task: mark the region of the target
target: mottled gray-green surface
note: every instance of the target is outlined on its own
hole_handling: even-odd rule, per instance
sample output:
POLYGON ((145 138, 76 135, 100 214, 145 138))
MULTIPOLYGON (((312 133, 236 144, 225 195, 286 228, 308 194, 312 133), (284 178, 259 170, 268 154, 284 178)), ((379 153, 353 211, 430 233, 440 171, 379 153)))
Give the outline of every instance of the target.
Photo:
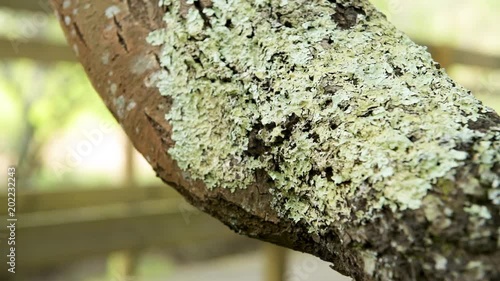
MULTIPOLYGON (((479 239, 483 245, 498 247, 498 206, 500 202, 500 126, 496 115, 474 98, 470 92, 454 83, 422 47, 416 45, 389 23, 365 1, 277 1, 213 0, 208 8, 195 1, 187 1, 187 5, 164 0, 166 28, 152 32, 149 37, 149 43, 162 46, 161 63, 165 70, 158 74, 158 86, 162 94, 173 99, 172 108, 165 118, 172 124, 175 146, 168 151, 188 178, 201 180, 210 188, 243 189, 255 181, 255 171, 264 172, 269 178, 274 207, 282 217, 306 224, 309 232, 321 236, 333 228, 340 232, 353 226, 362 227, 381 218, 395 224, 406 213, 423 226, 408 226, 408 241, 395 241, 389 246, 398 259, 379 259, 380 249, 358 251, 368 275, 383 267, 379 278, 392 279, 391 268, 416 242, 431 246, 435 235, 464 236, 471 240, 479 239), (424 231, 429 224, 437 229, 425 239, 411 238, 413 231, 424 231), (445 232, 461 226, 467 229, 456 232, 445 232), (466 223, 458 221, 463 215, 466 223), (454 204, 452 196, 459 198, 454 204)), ((424 261, 433 270, 449 270, 451 264, 480 276, 495 270, 483 258, 450 260, 455 254, 440 247, 438 251, 412 257, 424 261)), ((366 249, 366 230, 352 233, 347 244, 356 239, 366 249)), ((378 235, 387 234, 385 228, 378 235)))
MULTIPOLYGON (((173 98, 174 106, 166 118, 173 124, 176 146, 168 152, 193 179, 201 179, 211 188, 245 188, 253 179, 252 170, 264 168, 276 183, 277 194, 284 194, 287 203, 276 205, 295 220, 307 217, 314 231, 329 223, 349 216, 353 207, 346 204, 348 197, 365 197, 372 208, 378 209, 385 205, 395 209, 419 208, 426 193, 439 178, 453 178, 455 168, 467 157, 467 153, 456 149, 456 145, 480 137, 485 139, 474 149, 482 155, 477 161, 485 171, 481 180, 495 182, 495 189, 490 190, 490 199, 500 203, 497 175, 487 173, 488 168, 498 159, 498 142, 491 141, 498 133, 486 134, 470 130, 464 125, 477 119, 479 113, 488 111, 464 89, 454 84, 442 71, 438 71, 429 54, 380 18, 367 21, 363 15, 358 15, 360 22, 351 29, 343 29, 331 18, 332 4, 327 1, 273 1, 282 15, 279 20, 271 18, 268 1, 213 1, 213 6, 203 11, 209 18, 207 28, 201 13, 194 6, 189 8, 185 20, 181 16, 179 3, 173 1, 165 18, 169 28, 151 34, 150 39, 153 44, 164 44, 162 63, 170 71, 161 78, 160 86, 163 94, 173 98), (248 153, 252 137, 257 138, 266 148, 260 153, 248 153)), ((489 218, 488 211, 478 206, 469 206, 469 211, 489 218)), ((371 215, 358 213, 356 218, 363 219, 371 215)))

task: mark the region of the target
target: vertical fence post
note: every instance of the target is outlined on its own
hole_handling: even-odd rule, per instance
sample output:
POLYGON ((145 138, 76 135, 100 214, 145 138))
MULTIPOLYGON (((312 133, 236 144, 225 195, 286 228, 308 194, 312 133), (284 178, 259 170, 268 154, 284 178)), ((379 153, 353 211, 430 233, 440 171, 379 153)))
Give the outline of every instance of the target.
MULTIPOLYGON (((137 249, 128 249, 130 250, 121 251, 110 256, 116 258, 117 258, 120 264, 118 274, 120 279, 117 280, 122 281, 135 281, 137 276, 137 268, 138 270, 140 251, 137 249)), ((124 151, 125 159, 123 169, 124 174, 123 179, 123 187, 137 187, 135 168, 134 154, 135 150, 130 140, 125 135, 126 141, 124 147, 124 151)))
POLYGON ((285 281, 286 261, 287 249, 277 246, 273 244, 265 244, 263 249, 265 254, 265 274, 264 281, 285 281))

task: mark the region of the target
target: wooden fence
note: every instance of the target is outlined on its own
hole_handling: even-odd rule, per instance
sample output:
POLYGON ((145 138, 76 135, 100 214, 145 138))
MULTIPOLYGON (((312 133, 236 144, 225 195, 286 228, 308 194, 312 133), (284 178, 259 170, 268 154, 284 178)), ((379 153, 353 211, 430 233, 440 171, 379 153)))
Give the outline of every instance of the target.
MULTIPOLYGON (((32 272, 44 267, 49 267, 91 256, 106 254, 119 250, 130 249, 138 250, 152 247, 169 249, 187 243, 194 244, 206 241, 232 243, 241 243, 243 239, 213 218, 194 209, 167 186, 154 186, 152 187, 120 188, 109 188, 97 190, 41 192, 18 193, 17 198, 16 249, 19 271, 26 273, 32 272)), ((0 263, 5 266, 7 251, 2 240, 2 252, 0 256, 0 263)), ((0 221, 6 221, 6 209, 1 208, 0 221)), ((2 193, 0 201, 6 203, 8 198, 2 193)))

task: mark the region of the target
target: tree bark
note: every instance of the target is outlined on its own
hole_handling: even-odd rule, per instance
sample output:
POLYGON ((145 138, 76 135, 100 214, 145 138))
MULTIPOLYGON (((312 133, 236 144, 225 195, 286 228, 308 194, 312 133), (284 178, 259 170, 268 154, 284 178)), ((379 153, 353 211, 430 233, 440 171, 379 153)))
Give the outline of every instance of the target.
POLYGON ((222 221, 235 232, 314 255, 333 264, 332 268, 357 280, 500 280, 500 247, 500 117, 474 99, 470 93, 454 83, 425 51, 396 30, 366 0, 308 1, 229 1, 232 5, 224 6, 225 1, 167 1, 160 7, 157 0, 51 0, 67 38, 97 91, 138 150, 142 153, 161 179, 173 187, 195 206, 222 221), (209 114, 205 123, 201 112, 209 114))

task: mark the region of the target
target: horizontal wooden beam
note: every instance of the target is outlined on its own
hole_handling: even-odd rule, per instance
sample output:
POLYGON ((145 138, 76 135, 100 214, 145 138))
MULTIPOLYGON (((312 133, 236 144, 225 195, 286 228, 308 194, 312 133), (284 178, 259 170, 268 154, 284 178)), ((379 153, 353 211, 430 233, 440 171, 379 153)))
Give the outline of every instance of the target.
POLYGON ((18 10, 22 10, 36 12, 43 12, 52 14, 52 11, 50 6, 47 0, 2 0, 0 3, 0 8, 6 8, 18 10))
POLYGON ((30 41, 26 42, 18 40, 14 40, 0 39, 0 59, 12 59, 25 58, 43 62, 50 62, 65 61, 76 62, 77 59, 73 51, 67 45, 30 41))
MULTIPOLYGON (((43 212, 23 215, 19 215, 16 227, 16 258, 19 272, 28 272, 40 268, 50 266, 59 266, 64 263, 91 256, 106 254, 114 251, 128 249, 143 249, 153 247, 174 248, 186 243, 194 243, 206 241, 232 241, 240 238, 217 220, 190 207, 182 199, 167 199, 165 200, 150 200, 135 204, 119 204, 70 210, 43 212)), ((8 253, 5 239, 1 239, 2 245, 0 255, 1 273, 5 272, 6 258, 8 253)), ((6 222, 6 217, 1 217, 0 221, 6 222)))
POLYGON ((491 55, 474 52, 469 51, 465 50, 455 49, 453 53, 453 59, 454 63, 466 65, 483 67, 488 68, 500 68, 500 57, 491 55))
MULTIPOLYGON (((121 203, 134 203, 149 200, 154 200, 174 198, 180 198, 180 195, 172 188, 166 185, 159 185, 161 186, 113 188, 114 187, 101 187, 98 189, 91 189, 77 190, 73 187, 65 187, 64 190, 58 191, 42 192, 38 191, 34 192, 18 192, 16 200, 16 213, 21 214, 57 210, 80 208, 121 203)), ((1 192, 0 197, 0 202, 2 202, 3 206, 7 206, 7 194, 1 192)), ((7 215, 7 208, 0 208, 0 216, 7 215)), ((17 189, 22 191, 22 188, 17 189)))
POLYGON ((450 47, 442 45, 430 45, 421 43, 421 45, 425 45, 428 47, 428 51, 432 54, 433 58, 438 62, 444 67, 448 67, 453 64, 461 64, 471 66, 476 66, 495 69, 500 68, 500 56, 496 56, 468 50, 450 47))

